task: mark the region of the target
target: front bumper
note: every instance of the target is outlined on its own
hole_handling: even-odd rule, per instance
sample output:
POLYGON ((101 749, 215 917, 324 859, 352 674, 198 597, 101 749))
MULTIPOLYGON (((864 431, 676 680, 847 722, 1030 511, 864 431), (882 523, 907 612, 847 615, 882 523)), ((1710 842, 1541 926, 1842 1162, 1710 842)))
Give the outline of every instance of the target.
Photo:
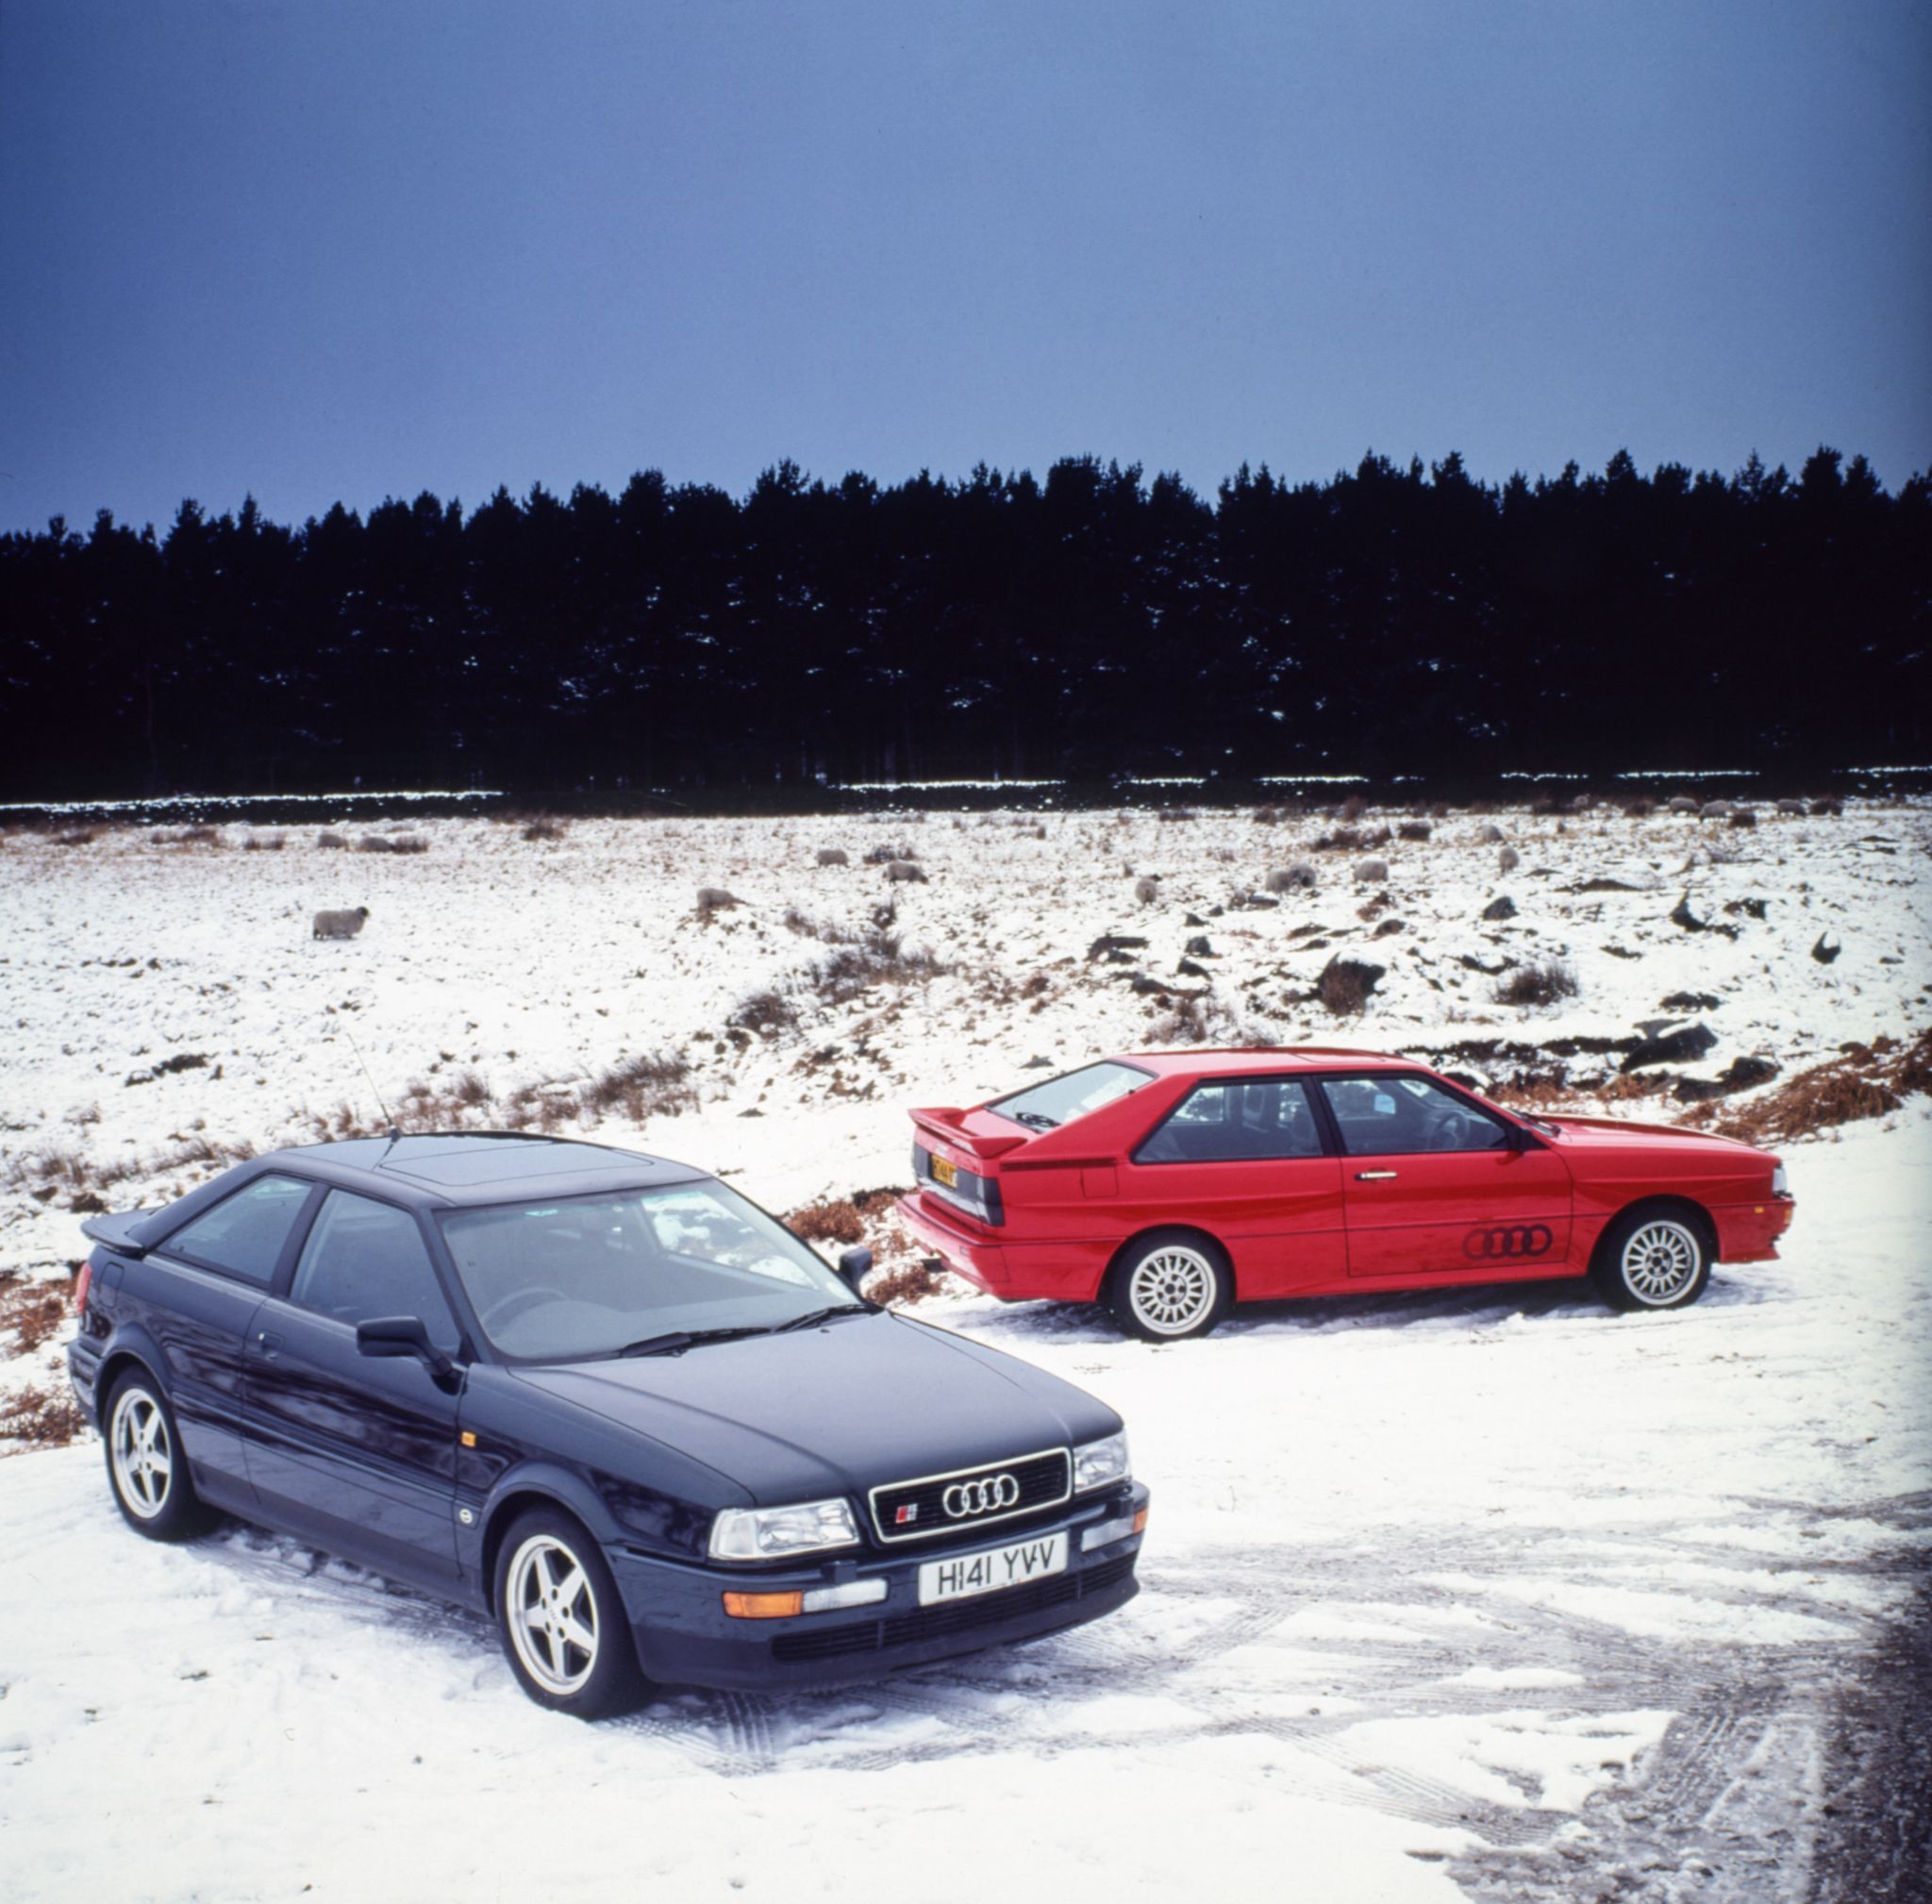
POLYGON ((1082 1549, 1083 1531, 1144 1511, 1149 1490, 1134 1481, 1026 1522, 988 1529, 980 1540, 908 1544, 905 1550, 875 1551, 802 1568, 774 1571, 677 1564, 625 1547, 605 1548, 633 1628, 640 1661, 646 1675, 658 1683, 745 1689, 855 1683, 991 1645, 1008 1644, 1092 1620, 1123 1605, 1139 1592, 1135 1570, 1142 1536, 1134 1533, 1089 1552, 1082 1549), (917 1602, 919 1565, 1063 1530, 1069 1531, 1067 1570, 1034 1582, 923 1608, 917 1602), (868 1606, 784 1618, 751 1620, 727 1616, 722 1608, 724 1591, 785 1592, 860 1579, 885 1578, 888 1596, 868 1606))
POLYGON ((1794 1200, 1788 1195, 1768 1197, 1757 1203, 1718 1206, 1712 1212, 1719 1237, 1717 1259, 1725 1264, 1773 1261, 1777 1259, 1777 1241, 1790 1229, 1795 1211, 1794 1200))
POLYGON ((926 1249, 942 1260, 948 1267, 986 1293, 1001 1298, 1009 1294, 1009 1275, 1004 1246, 979 1239, 947 1219, 936 1200, 921 1191, 899 1198, 894 1211, 903 1228, 926 1249))

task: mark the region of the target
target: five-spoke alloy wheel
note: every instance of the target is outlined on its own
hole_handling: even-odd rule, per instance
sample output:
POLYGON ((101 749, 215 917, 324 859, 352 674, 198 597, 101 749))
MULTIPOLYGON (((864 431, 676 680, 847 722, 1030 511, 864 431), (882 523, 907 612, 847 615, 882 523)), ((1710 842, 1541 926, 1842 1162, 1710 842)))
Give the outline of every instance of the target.
POLYGON ((1223 1319, 1232 1301, 1232 1280, 1225 1258, 1216 1244, 1191 1231, 1164 1231, 1141 1239, 1115 1265, 1108 1299, 1122 1328, 1144 1339, 1161 1342, 1206 1334, 1223 1319))
POLYGON ((1604 1297, 1615 1307, 1627 1310, 1660 1310, 1685 1306, 1700 1297, 1708 1282, 1710 1252, 1698 1227, 1682 1213, 1655 1210, 1627 1212, 1606 1229, 1591 1268, 1604 1297))
POLYGON ((108 1398, 105 1411, 107 1464, 114 1499, 126 1521, 144 1536, 164 1541, 180 1540, 204 1529, 211 1517, 194 1494, 173 1413, 159 1386, 142 1372, 123 1376, 108 1398))
POLYGON ((559 1512, 539 1510, 521 1516, 505 1536, 497 1560, 495 1606, 507 1657, 524 1687, 540 1705, 591 1719, 625 1710, 639 1701, 644 1689, 623 1602, 598 1545, 578 1524, 559 1512))

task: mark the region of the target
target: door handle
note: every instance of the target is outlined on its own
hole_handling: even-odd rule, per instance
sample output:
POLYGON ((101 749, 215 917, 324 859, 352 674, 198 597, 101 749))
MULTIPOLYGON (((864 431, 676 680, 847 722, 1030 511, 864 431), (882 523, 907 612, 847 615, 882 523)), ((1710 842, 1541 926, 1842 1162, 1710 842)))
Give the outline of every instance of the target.
POLYGON ((1372 1170, 1356 1172, 1357 1180, 1365 1181, 1388 1179, 1395 1178, 1399 1174, 1393 1170, 1372 1170))
POLYGON ((263 1330, 257 1333, 256 1344, 258 1350, 266 1357, 274 1357, 278 1353, 283 1342, 282 1336, 278 1333, 263 1330))

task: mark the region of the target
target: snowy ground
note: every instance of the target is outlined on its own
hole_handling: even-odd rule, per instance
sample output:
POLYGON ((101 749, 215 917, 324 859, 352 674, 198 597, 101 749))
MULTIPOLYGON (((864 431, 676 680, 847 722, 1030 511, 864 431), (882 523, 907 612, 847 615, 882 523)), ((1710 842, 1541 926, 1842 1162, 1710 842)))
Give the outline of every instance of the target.
MULTIPOLYGON (((1931 1117, 1924 1104, 1787 1152, 1801 1210, 1782 1263, 1728 1272, 1685 1314, 1615 1319, 1570 1286, 1264 1307, 1197 1344, 1125 1344, 1093 1313, 946 1296, 920 1311, 1066 1374, 1123 1411, 1156 1502, 1138 1602, 1092 1628, 849 1694, 668 1696, 636 1720, 591 1729, 541 1713, 518 1695, 485 1627, 284 1543, 234 1528, 182 1550, 142 1544, 112 1514, 92 1444, 0 1463, 0 1898, 552 1896, 1151 1897, 1774 1899, 1842 1896, 1844 1817, 1880 1824, 1847 1713, 1910 1695, 1890 1673, 1932 1568, 1931 1117)), ((1756 1054, 1785 1067, 1927 1022, 1925 809, 1895 806, 1735 830, 1662 818, 1496 816, 1524 860, 1506 881, 1467 815, 1388 848, 1390 909, 1364 922, 1349 854, 1318 856, 1323 884, 1270 911, 1214 911, 1322 829, 1094 815, 874 826, 845 820, 578 825, 551 844, 479 820, 426 823, 421 857, 323 853, 301 828, 275 854, 108 834, 82 847, 18 835, 0 847, 0 1125, 11 1175, 0 1212, 0 1267, 53 1275, 78 1255, 73 1172, 182 1154, 194 1134, 271 1144, 367 1091, 344 1034, 351 1029, 385 1095, 475 1069, 501 1101, 521 1084, 578 1082, 642 1051, 685 1052, 699 1107, 600 1133, 723 1167, 774 1209, 905 1179, 906 1103, 968 1103, 1048 1061, 1149 1043, 1169 1004, 1129 989, 1132 969, 1171 980, 1187 941, 1206 931, 1217 1036, 1338 1037, 1320 1008, 1290 1002, 1338 948, 1391 968, 1346 1043, 1435 1048, 1470 1039, 1625 1035, 1643 1019, 1697 1017, 1720 1036, 1698 1074, 1756 1054), (780 923, 786 908, 858 928, 887 892, 876 867, 812 868, 818 844, 862 852, 889 839, 917 847, 931 883, 899 890, 898 931, 954 969, 830 1004, 803 974, 834 949, 780 923), (1544 1012, 1499 1007, 1461 956, 1567 958, 1581 995, 1544 1012), (796 1022, 731 1042, 733 1007, 767 988, 791 1000, 796 1022), (368 932, 348 945, 307 939, 310 910, 368 903, 368 932), (1106 931, 1147 935, 1131 970, 1085 956, 1106 931), (745 905, 699 922, 696 886, 727 886, 745 905), (1735 939, 1669 921, 1683 894, 1735 939), (1138 907, 1125 868, 1163 875, 1160 902, 1138 907), (1476 916, 1506 890, 1521 910, 1502 926, 1476 916), (1720 1000, 1690 1014, 1660 1008, 1680 990, 1720 1000), (1830 965, 1808 955, 1826 929, 1844 944, 1830 965), (183 1053, 208 1062, 125 1084, 183 1053)), ((178 1160, 111 1185, 110 1203, 152 1202, 200 1173, 178 1160)), ((45 1375, 53 1344, 0 1370, 0 1392, 45 1375)))

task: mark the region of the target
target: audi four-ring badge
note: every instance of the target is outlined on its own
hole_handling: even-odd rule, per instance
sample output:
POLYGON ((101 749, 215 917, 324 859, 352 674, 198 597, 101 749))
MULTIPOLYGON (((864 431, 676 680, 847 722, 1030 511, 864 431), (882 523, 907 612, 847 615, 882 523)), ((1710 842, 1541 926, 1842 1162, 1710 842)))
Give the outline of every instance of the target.
POLYGON ((79 1400, 103 1430, 110 1495, 128 1524, 150 1538, 180 1539, 222 1511, 284 1531, 494 1618, 513 1675, 540 1704, 589 1717, 634 1705, 654 1683, 749 1688, 853 1680, 1095 1619, 1131 1599, 1149 1495, 1132 1477, 1121 1418, 1084 1391, 998 1351, 867 1302, 858 1293, 870 1253, 848 1250, 837 1270, 744 1196, 704 1172, 608 1147, 530 1136, 475 1134, 356 1141, 285 1150, 240 1165, 161 1211, 92 1217, 70 1370, 79 1400))
POLYGON ((1305 1048, 1115 1055, 976 1107, 913 1110, 915 1189, 897 1205, 902 1227, 933 1256, 995 1297, 1106 1303, 1126 1331, 1158 1341, 1208 1333, 1236 1301, 1585 1276, 1614 1308, 1662 1311, 1696 1300, 1715 1264, 1771 1261, 1795 1210, 1779 1160, 1742 1143, 1669 1127, 1513 1111, 1416 1062, 1361 1050, 1305 1048))

